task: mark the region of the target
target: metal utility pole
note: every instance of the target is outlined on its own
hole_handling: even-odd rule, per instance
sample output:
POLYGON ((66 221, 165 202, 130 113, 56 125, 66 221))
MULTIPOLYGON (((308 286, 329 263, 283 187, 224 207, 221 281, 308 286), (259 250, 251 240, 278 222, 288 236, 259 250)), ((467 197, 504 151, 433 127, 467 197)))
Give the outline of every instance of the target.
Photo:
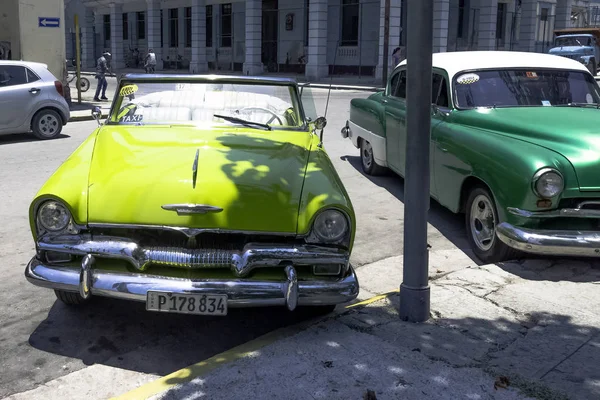
POLYGON ((385 0, 384 15, 384 28, 383 63, 382 87, 386 87, 388 75, 389 51, 389 29, 390 7, 390 0, 385 0))
POLYGON ((430 167, 429 163, 432 90, 433 17, 433 0, 407 1, 407 98, 406 103, 407 123, 405 192, 404 235, 404 262, 403 281, 400 287, 400 305, 399 314, 401 319, 413 322, 424 322, 430 318, 430 289, 428 283, 427 223, 430 198, 430 167))
POLYGON ((80 51, 80 28, 79 23, 78 16, 79 15, 75 14, 74 19, 75 28, 76 44, 76 82, 75 84, 77 89, 78 97, 78 103, 81 104, 81 91, 80 80, 81 76, 80 63, 81 56, 80 51))

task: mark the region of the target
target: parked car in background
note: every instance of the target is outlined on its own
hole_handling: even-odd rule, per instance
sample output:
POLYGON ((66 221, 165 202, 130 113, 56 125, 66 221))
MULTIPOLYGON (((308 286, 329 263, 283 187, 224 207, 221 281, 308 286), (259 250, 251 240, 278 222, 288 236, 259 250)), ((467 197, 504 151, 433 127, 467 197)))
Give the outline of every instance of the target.
POLYGON ((155 74, 130 74, 122 77, 106 123, 98 127, 46 182, 30 204, 30 221, 37 252, 26 268, 25 277, 34 284, 54 289, 58 299, 71 306, 83 303, 92 295, 144 302, 150 311, 226 316, 229 308, 255 306, 285 306, 290 310, 309 305, 311 310, 332 311, 336 304, 353 300, 359 292, 358 280, 349 261, 355 234, 355 218, 351 201, 321 142, 325 118, 308 119, 295 82, 289 79, 155 74))
POLYGON ((46 64, 36 62, 0 60, 0 134, 25 133, 31 132, 39 139, 50 139, 55 138, 61 133, 63 126, 67 124, 70 117, 70 110, 68 104, 63 95, 63 83, 49 71, 46 64))
POLYGON ((549 51, 549 54, 570 58, 580 62, 586 66, 591 73, 595 76, 598 71, 598 63, 600 60, 600 28, 571 28, 567 29, 562 29, 553 31, 555 36, 553 46, 549 51))
MULTIPOLYGON (((496 262, 516 257, 522 252, 544 255, 600 257, 600 92, 594 78, 582 63, 568 58, 544 54, 492 51, 488 52, 452 52, 433 55, 430 172, 431 196, 454 213, 464 213, 467 236, 474 253, 485 262, 496 262)), ((363 171, 372 176, 388 168, 401 176, 405 174, 406 153, 406 110, 407 64, 406 59, 395 68, 384 90, 365 99, 352 99, 350 117, 342 131, 360 151, 363 171)))

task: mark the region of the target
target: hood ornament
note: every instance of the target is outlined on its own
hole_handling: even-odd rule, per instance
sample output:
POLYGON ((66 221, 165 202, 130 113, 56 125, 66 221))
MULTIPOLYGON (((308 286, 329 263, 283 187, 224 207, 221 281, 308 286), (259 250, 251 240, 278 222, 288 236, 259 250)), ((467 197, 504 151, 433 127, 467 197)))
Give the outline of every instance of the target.
POLYGON ((193 175, 193 187, 194 189, 196 185, 197 173, 198 167, 199 149, 197 149, 193 165, 192 169, 193 175))
POLYGON ((209 205, 197 204, 166 204, 161 206, 162 209, 170 211, 176 211, 178 215, 204 214, 209 213, 218 213, 224 210, 219 207, 209 205))

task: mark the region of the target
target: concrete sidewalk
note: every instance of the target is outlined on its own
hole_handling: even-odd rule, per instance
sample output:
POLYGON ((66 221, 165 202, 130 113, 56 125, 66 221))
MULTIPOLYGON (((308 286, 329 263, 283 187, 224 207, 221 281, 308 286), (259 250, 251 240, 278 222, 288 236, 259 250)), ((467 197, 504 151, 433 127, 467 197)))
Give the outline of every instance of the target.
MULTIPOLYGON (((436 270, 436 261, 432 261, 431 292, 432 316, 429 322, 418 324, 400 321, 397 314, 398 294, 392 293, 346 309, 339 307, 338 313, 315 321, 300 332, 258 339, 243 346, 144 385, 118 398, 125 399, 198 399, 274 398, 279 399, 527 399, 583 399, 600 398, 600 311, 597 294, 600 271, 596 265, 575 261, 529 260, 521 263, 460 267, 453 263, 451 255, 445 264, 460 269, 453 271, 436 270)), ((394 290, 402 277, 388 272, 397 270, 402 257, 395 257, 358 269, 362 293, 374 293, 385 287, 394 290), (368 277, 360 272, 369 271, 368 277)))

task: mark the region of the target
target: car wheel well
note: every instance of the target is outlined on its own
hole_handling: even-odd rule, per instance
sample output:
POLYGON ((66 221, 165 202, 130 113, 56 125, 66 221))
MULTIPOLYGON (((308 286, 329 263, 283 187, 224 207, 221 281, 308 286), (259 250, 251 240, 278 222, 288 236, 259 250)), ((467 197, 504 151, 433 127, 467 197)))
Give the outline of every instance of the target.
POLYGON ((67 121, 66 118, 61 111, 61 110, 55 107, 50 106, 46 106, 36 111, 33 115, 30 122, 30 128, 33 129, 33 122, 36 116, 37 115, 41 112, 45 110, 51 110, 57 112, 61 119, 62 124, 65 125, 67 121))
POLYGON ((482 180, 478 178, 473 176, 469 176, 464 180, 461 188, 460 197, 459 208, 459 212, 462 213, 466 212, 466 203, 469 197, 469 193, 476 187, 483 187, 491 192, 491 190, 487 184, 482 180))

